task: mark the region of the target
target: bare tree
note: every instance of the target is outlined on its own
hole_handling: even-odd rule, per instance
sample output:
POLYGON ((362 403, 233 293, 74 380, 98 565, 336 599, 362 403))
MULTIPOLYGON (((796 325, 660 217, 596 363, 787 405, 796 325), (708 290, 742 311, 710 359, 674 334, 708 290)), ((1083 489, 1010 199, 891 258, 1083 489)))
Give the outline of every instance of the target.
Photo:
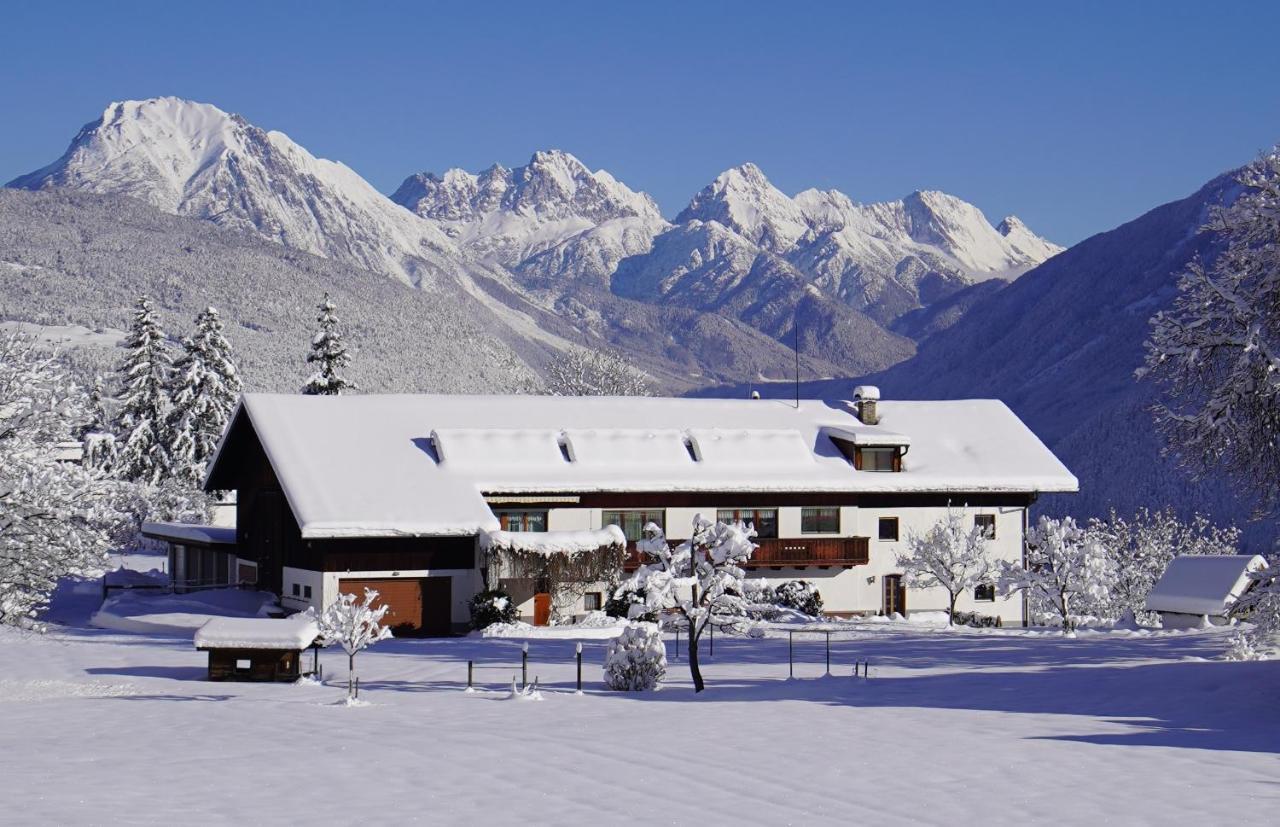
POLYGON ((390 606, 386 603, 376 608, 372 605, 379 595, 378 591, 365 588, 363 602, 358 602, 355 594, 341 593, 318 618, 320 636, 327 645, 340 644, 348 656, 348 704, 356 700, 356 677, 354 662, 356 654, 379 641, 392 637, 391 629, 380 624, 390 606))
POLYGON ((964 510, 954 510, 948 507, 946 515, 921 536, 913 532, 908 538, 908 553, 898 555, 897 561, 909 585, 922 588, 940 587, 947 591, 949 598, 949 625, 954 624, 955 605, 961 593, 992 580, 993 565, 986 553, 988 535, 986 527, 973 524, 966 530, 964 510))
POLYGON ((653 384, 647 375, 633 366, 621 355, 614 351, 577 348, 559 355, 548 367, 547 387, 553 395, 564 396, 648 396, 654 393, 653 384))

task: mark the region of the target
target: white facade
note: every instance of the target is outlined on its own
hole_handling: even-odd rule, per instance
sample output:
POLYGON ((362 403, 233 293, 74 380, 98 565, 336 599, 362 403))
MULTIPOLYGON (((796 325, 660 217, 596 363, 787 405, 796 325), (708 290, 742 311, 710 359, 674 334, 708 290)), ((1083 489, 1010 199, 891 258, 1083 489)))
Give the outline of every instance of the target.
POLYGON ((301 611, 311 607, 319 613, 336 599, 341 592, 340 585, 341 580, 392 579, 400 578, 408 580, 432 577, 450 577, 452 601, 450 616, 453 624, 464 625, 470 621, 469 604, 471 596, 484 589, 479 569, 440 569, 322 572, 285 566, 283 570, 281 603, 287 609, 301 611), (294 595, 294 586, 298 587, 298 594, 294 595))
MULTIPOLYGON (((801 529, 802 506, 778 506, 778 538, 799 540, 836 537, 869 537, 869 563, 850 567, 761 568, 748 571, 750 579, 762 579, 773 585, 796 579, 813 581, 824 601, 824 610, 831 613, 873 615, 885 612, 884 576, 903 573, 896 559, 908 551, 908 537, 913 533, 922 534, 947 515, 947 506, 860 507, 840 506, 840 531, 836 533, 804 533, 801 529), (880 519, 897 519, 898 540, 880 539, 880 519)), ((993 506, 967 507, 957 502, 952 509, 962 510, 967 520, 981 514, 995 517, 995 538, 989 542, 988 553, 993 561, 1021 561, 1027 507, 1020 506, 993 506)), ((577 531, 603 528, 603 512, 629 509, 555 507, 546 509, 548 531, 577 531)), ((1023 623, 1023 600, 1018 596, 978 600, 972 592, 960 596, 956 609, 1000 618, 1002 624, 1023 623)), ((700 513, 712 519, 723 506, 706 505, 643 510, 664 512, 666 537, 673 541, 688 539, 695 516, 700 513)), ((906 612, 946 611, 949 597, 942 588, 922 589, 907 588, 906 612)), ((533 591, 530 583, 506 583, 519 604, 519 613, 527 619, 533 616, 533 591)), ((586 590, 608 597, 607 584, 595 584, 586 590)), ((586 611, 581 599, 572 610, 575 615, 586 611)), ((495 511, 501 512, 504 507, 495 504, 495 511)))

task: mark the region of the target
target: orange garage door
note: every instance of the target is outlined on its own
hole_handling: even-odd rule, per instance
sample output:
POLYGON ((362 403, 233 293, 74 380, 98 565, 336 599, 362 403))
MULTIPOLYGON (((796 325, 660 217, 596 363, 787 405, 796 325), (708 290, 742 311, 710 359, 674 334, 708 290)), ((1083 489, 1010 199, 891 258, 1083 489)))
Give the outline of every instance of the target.
POLYGON ((383 624, 390 627, 396 636, 448 635, 451 631, 451 577, 433 577, 416 579, 406 578, 383 579, 343 578, 338 586, 342 593, 354 594, 362 601, 365 587, 375 590, 380 594, 374 606, 386 604, 390 607, 383 619, 383 624))

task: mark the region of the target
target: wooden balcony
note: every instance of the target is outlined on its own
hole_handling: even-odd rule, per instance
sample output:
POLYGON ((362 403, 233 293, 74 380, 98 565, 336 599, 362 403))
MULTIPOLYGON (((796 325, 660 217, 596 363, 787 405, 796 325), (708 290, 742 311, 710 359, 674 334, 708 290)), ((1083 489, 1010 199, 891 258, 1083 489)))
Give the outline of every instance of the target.
MULTIPOLYGON (((756 540, 758 547, 744 567, 748 569, 816 568, 849 568, 867 564, 869 560, 869 537, 845 537, 841 538, 768 538, 756 540)), ((623 570, 633 571, 640 565, 642 556, 636 549, 634 543, 629 543, 623 570)))

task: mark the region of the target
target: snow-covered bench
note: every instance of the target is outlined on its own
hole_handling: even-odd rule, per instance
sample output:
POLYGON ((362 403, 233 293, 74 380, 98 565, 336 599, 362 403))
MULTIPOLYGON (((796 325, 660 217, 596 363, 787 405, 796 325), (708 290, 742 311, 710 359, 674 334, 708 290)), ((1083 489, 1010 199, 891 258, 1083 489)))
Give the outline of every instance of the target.
POLYGON ((208 679, 212 681, 234 680, 247 681, 294 681, 301 675, 301 653, 312 645, 319 633, 315 619, 305 615, 296 615, 290 618, 212 618, 196 631, 193 641, 197 650, 209 652, 208 679))

